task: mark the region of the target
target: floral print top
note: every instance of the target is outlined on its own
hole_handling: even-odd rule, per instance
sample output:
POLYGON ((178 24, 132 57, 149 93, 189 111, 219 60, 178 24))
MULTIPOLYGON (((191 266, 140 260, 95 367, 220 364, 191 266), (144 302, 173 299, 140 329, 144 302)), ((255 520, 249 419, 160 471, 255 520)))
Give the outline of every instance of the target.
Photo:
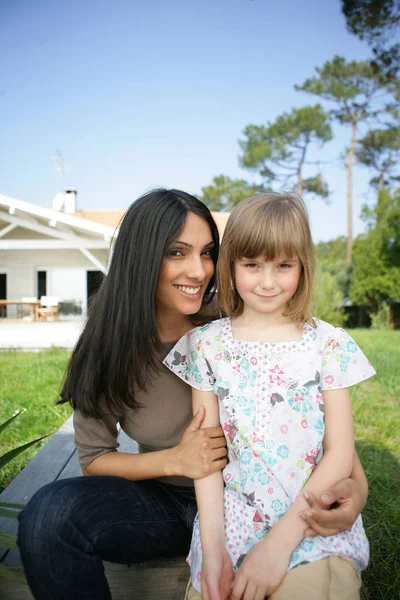
MULTIPOLYGON (((343 330, 316 319, 316 329, 306 322, 299 341, 272 343, 235 340, 232 333, 230 317, 194 329, 186 334, 165 358, 164 364, 193 387, 205 391, 213 391, 219 398, 220 421, 227 441, 229 461, 223 472, 226 545, 236 569, 243 558, 285 513, 297 497, 322 455, 324 431, 324 408, 322 391, 348 387, 375 375, 374 369, 351 337, 343 330)), ((360 516, 352 529, 326 538, 320 537, 307 538, 293 551, 289 568, 304 562, 314 561, 329 555, 341 555, 353 560, 360 570, 368 565, 369 549, 360 516)), ((200 592, 201 565, 202 561, 199 524, 196 519, 189 558, 193 585, 200 592)))

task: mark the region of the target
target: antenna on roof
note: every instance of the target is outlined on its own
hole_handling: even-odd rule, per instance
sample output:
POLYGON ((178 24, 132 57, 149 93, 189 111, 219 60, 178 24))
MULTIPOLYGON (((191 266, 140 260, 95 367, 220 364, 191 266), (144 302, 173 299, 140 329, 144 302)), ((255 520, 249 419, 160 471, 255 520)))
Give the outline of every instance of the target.
POLYGON ((68 170, 68 167, 65 162, 63 156, 61 152, 57 147, 56 150, 56 156, 52 156, 51 159, 54 163, 56 169, 60 176, 61 180, 61 190, 64 190, 64 178, 65 172, 69 171, 68 170))

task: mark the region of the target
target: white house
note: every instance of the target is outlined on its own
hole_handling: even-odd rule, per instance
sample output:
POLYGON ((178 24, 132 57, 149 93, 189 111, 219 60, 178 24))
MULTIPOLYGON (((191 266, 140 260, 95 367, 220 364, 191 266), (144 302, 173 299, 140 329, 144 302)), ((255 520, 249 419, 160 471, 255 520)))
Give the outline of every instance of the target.
MULTIPOLYGON (((76 211, 76 191, 66 190, 56 196, 53 202, 53 209, 44 208, 33 204, 0 195, 0 299, 17 300, 25 297, 57 296, 61 303, 61 314, 82 314, 86 312, 91 295, 98 289, 103 276, 107 271, 107 265, 110 243, 116 233, 116 228, 125 211, 121 210, 88 210, 76 211)), ((221 233, 228 217, 226 213, 213 213, 221 233)), ((7 317, 16 317, 16 306, 8 306, 7 317)))

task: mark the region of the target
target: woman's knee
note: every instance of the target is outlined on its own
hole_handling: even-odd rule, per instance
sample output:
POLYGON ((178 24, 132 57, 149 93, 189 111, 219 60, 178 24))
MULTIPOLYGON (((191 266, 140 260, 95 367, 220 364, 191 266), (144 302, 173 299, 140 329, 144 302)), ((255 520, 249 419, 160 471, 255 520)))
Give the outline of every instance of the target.
POLYGON ((21 549, 28 547, 38 546, 44 543, 49 544, 52 540, 56 539, 59 535, 74 508, 74 503, 77 507, 79 503, 79 486, 76 485, 74 479, 62 480, 50 483, 38 490, 24 508, 19 515, 18 544, 21 549))

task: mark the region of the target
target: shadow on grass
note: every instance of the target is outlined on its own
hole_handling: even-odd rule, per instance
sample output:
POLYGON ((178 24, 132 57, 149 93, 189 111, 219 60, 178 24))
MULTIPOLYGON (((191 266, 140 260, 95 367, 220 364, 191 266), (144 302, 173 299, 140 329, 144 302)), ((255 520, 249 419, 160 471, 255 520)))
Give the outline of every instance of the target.
POLYGON ((360 440, 357 444, 357 450, 367 476, 369 484, 369 496, 367 504, 363 512, 363 522, 370 544, 371 554, 369 567, 362 575, 363 585, 361 595, 361 600, 392 600, 399 598, 400 586, 400 505, 399 501, 400 465, 394 456, 386 449, 372 446, 360 440))

